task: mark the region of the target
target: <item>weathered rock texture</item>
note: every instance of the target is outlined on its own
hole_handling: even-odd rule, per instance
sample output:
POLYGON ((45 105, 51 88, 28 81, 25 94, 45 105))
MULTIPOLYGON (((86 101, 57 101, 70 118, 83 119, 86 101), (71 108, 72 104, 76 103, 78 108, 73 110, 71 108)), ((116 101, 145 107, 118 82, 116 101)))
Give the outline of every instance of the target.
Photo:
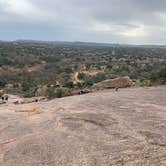
POLYGON ((15 100, 13 95, 8 104, 0 106, 0 166, 87 166, 158 166, 162 166, 166 165, 166 86, 161 87, 121 89, 118 93, 111 90, 103 91, 80 96, 69 97, 45 102, 17 105, 11 104, 15 100), (34 114, 30 115, 26 112, 14 112, 17 110, 29 110, 35 108, 42 112, 39 114, 34 114))
POLYGON ((123 77, 117 77, 119 78, 105 80, 94 85, 93 88, 96 89, 104 89, 119 88, 125 88, 134 86, 134 82, 127 76, 123 77))

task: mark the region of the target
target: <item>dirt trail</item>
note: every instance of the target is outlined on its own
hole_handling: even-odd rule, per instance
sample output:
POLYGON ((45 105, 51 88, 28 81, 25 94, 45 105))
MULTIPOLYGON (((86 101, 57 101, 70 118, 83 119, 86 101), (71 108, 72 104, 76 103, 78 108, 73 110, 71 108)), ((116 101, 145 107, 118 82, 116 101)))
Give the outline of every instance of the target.
POLYGON ((79 72, 75 72, 73 75, 73 82, 74 84, 81 83, 82 83, 82 81, 78 79, 79 72))
POLYGON ((156 165, 154 166, 166 165, 166 86, 159 86, 161 87, 121 89, 118 93, 111 90, 102 91, 80 96, 75 96, 43 102, 19 105, 11 104, 17 97, 13 96, 6 105, 0 105, 0 166, 64 166, 84 166, 82 165, 91 166, 133 166, 142 165, 147 166, 156 165), (29 115, 25 112, 15 112, 15 110, 22 109, 31 109, 35 108, 42 113, 29 115))
POLYGON ((93 76, 100 73, 104 73, 104 69, 102 70, 96 70, 98 69, 94 70, 96 69, 88 71, 84 70, 86 71, 83 70, 79 72, 76 72, 73 74, 73 82, 74 84, 81 83, 84 81, 78 79, 78 77, 79 73, 81 73, 91 76, 93 76))

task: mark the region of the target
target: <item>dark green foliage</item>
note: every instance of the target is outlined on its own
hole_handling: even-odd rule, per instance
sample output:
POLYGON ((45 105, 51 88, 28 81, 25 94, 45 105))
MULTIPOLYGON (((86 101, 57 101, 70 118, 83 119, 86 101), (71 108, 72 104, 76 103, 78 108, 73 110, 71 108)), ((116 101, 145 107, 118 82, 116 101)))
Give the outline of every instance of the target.
POLYGON ((63 90, 59 88, 60 89, 57 89, 55 94, 56 96, 56 98, 60 98, 63 97, 64 92, 63 91, 63 90))
POLYGON ((55 89, 50 87, 48 87, 47 92, 47 97, 50 99, 56 98, 55 89))
POLYGON ((69 91, 67 90, 69 89, 61 88, 56 88, 56 89, 52 87, 51 87, 47 89, 47 97, 50 98, 48 99, 59 98, 71 95, 69 91))
POLYGON ((83 73, 79 73, 78 76, 79 81, 80 80, 84 80, 86 77, 87 76, 83 73))
POLYGON ((80 83, 80 82, 76 84, 75 87, 80 89, 83 88, 83 83, 80 83))
POLYGON ((85 86, 83 87, 89 87, 93 85, 93 81, 91 79, 87 79, 87 81, 86 79, 83 85, 85 86))
POLYGON ((165 82, 166 80, 166 67, 164 69, 163 67, 160 71, 159 70, 158 77, 164 80, 165 82))
POLYGON ((13 63, 11 60, 5 57, 1 57, 0 60, 0 66, 5 65, 12 65, 13 63))
POLYGON ((34 87, 30 89, 26 91, 25 90, 24 97, 26 98, 30 98, 35 96, 35 91, 36 93, 37 88, 34 87))
POLYGON ((31 88, 31 84, 29 82, 25 81, 22 83, 22 89, 24 92, 29 90, 31 88))
POLYGON ((65 83, 64 86, 65 87, 70 88, 74 88, 74 85, 72 81, 69 81, 65 83))
POLYGON ((30 79, 26 79, 28 80, 23 81, 21 85, 21 88, 24 94, 24 97, 31 97, 35 96, 35 93, 37 89, 37 85, 30 79))
POLYGON ((72 73, 72 69, 70 67, 66 67, 64 71, 68 74, 72 73))
POLYGON ((0 80, 0 88, 6 87, 5 86, 7 83, 7 81, 5 80, 0 80))
POLYGON ((88 87, 94 85, 92 84, 97 83, 106 79, 106 75, 103 73, 99 73, 95 75, 92 76, 84 74, 85 73, 79 73, 78 78, 79 79, 83 81, 84 81, 84 85, 85 87, 88 86, 88 87))
POLYGON ((158 83, 165 84, 166 82, 166 67, 165 67, 161 69, 160 70, 160 71, 156 73, 151 74, 151 77, 150 78, 152 82, 157 82, 158 83))
POLYGON ((102 81, 106 79, 106 75, 103 73, 99 73, 95 75, 90 78, 93 83, 97 83, 102 81))
POLYGON ((76 64, 74 64, 74 70, 77 70, 78 69, 78 65, 76 64))
POLYGON ((15 83, 13 84, 13 88, 19 88, 19 84, 15 83))
POLYGON ((107 69, 112 69, 113 65, 112 67, 112 64, 107 64, 107 69))

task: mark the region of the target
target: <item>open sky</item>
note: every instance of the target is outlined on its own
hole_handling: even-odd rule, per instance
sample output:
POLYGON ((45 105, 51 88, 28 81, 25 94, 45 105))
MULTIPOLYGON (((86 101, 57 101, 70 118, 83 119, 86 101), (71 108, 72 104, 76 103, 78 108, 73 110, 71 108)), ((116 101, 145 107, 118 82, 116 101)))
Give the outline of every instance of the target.
POLYGON ((79 41, 96 42, 113 43, 136 44, 166 44, 166 0, 0 0, 0 40, 10 40, 23 39, 61 41, 79 41))

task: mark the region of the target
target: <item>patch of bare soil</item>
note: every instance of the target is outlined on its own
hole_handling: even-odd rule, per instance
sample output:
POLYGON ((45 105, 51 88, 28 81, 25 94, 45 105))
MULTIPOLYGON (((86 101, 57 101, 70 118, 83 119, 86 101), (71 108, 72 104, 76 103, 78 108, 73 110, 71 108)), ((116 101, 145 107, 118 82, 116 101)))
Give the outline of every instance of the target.
POLYGON ((30 67, 26 66, 25 69, 27 72, 34 72, 39 71, 43 68, 43 64, 37 64, 35 65, 30 67))
POLYGON ((73 79, 72 77, 73 81, 74 84, 81 83, 82 83, 82 81, 78 79, 79 72, 75 72, 73 75, 73 79))
POLYGON ((18 98, 15 96, 11 96, 8 103, 0 105, 0 166, 75 166, 143 166, 162 166, 166 165, 166 86, 159 86, 161 87, 120 89, 118 92, 111 90, 106 90, 80 96, 75 96, 49 101, 42 101, 35 103, 16 105, 12 103, 18 98), (27 112, 34 112, 30 116, 27 112), (40 111, 43 113, 35 113, 40 111))

